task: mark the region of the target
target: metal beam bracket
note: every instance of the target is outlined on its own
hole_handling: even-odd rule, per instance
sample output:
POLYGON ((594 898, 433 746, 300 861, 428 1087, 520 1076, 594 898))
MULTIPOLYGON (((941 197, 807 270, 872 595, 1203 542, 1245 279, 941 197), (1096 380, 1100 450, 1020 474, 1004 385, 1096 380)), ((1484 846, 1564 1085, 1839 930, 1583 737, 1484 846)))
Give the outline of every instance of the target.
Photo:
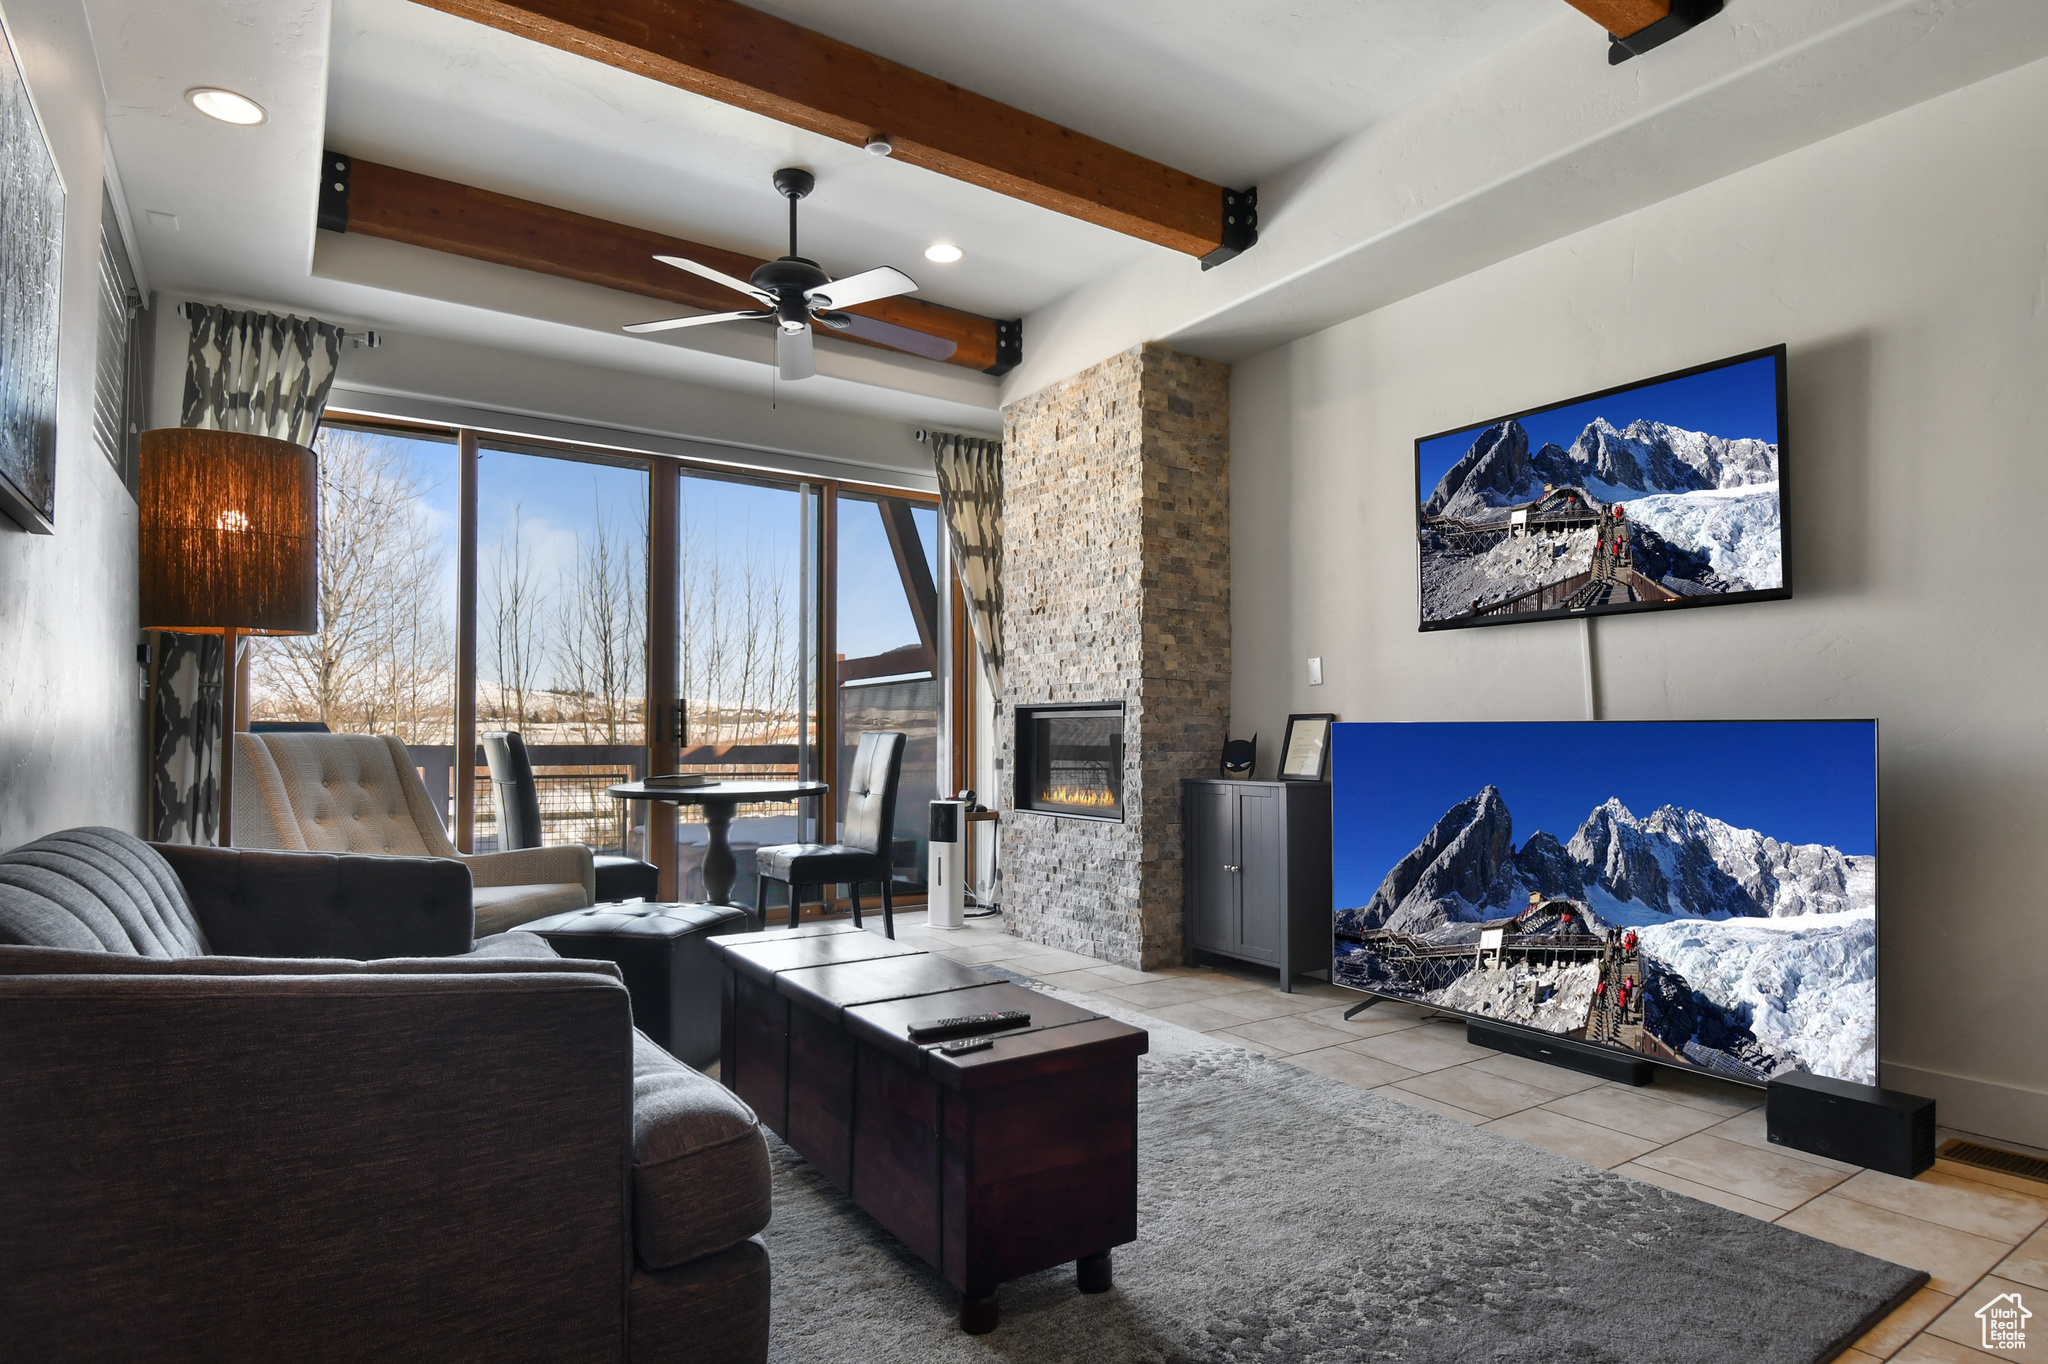
POLYGON ((1616 65, 1646 52, 1686 32, 1722 11, 1724 0, 1672 0, 1670 12, 1663 18, 1626 37, 1619 37, 1610 32, 1609 65, 1616 65))
POLYGON ((1201 268, 1206 271, 1234 258, 1255 245, 1258 239, 1257 188, 1242 190, 1223 189, 1222 243, 1217 248, 1200 258, 1201 268))
POLYGON ((997 359, 995 364, 986 368, 983 372, 999 377, 1008 373, 1023 361, 1021 319, 995 321, 997 359))
POLYGON ((349 218, 348 194, 352 161, 347 155, 325 150, 322 157, 317 224, 318 228, 339 233, 347 233, 349 218))

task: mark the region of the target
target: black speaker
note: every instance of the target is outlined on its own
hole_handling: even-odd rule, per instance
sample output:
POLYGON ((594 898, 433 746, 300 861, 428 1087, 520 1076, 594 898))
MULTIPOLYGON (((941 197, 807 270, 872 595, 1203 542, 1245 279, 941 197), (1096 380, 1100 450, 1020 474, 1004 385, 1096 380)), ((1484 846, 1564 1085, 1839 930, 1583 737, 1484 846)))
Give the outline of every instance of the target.
POLYGON ((1935 1100, 1803 1073, 1791 1073, 1768 1082, 1765 1109, 1769 1142, 1905 1178, 1912 1178, 1933 1166, 1936 1158, 1935 1100))
POLYGON ((1468 1019, 1466 1040, 1470 1043, 1589 1074, 1634 1087, 1651 1084, 1653 1065, 1639 1055, 1613 1047, 1587 1044, 1528 1029, 1468 1019))

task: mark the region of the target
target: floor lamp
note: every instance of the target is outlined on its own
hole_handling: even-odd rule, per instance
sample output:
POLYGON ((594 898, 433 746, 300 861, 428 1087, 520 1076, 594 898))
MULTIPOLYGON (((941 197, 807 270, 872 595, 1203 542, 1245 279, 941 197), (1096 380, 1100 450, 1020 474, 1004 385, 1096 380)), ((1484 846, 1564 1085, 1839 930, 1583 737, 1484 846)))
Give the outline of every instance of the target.
POLYGON ((183 428, 146 431, 140 440, 140 612, 142 629, 223 635, 225 649, 220 761, 218 844, 231 845, 231 779, 238 700, 235 679, 238 636, 308 634, 318 630, 317 529, 317 457, 311 449, 282 440, 245 433, 183 428))

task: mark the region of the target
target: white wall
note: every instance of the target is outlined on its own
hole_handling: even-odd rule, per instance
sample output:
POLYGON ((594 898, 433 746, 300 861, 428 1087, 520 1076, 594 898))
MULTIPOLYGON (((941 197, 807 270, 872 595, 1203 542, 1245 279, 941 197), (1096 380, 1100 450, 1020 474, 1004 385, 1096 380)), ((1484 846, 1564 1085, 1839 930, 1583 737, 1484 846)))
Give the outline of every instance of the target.
POLYGON ((1882 1046, 1888 1084, 1938 1098, 1944 1125, 2048 1146, 2048 863, 2048 613, 2040 599, 2048 462, 2048 66, 2039 62, 1851 131, 1239 363, 1232 387, 1234 733, 1278 736, 1289 711, 1335 711, 1347 720, 1583 719, 1585 696, 1578 622, 1418 634, 1411 441, 1417 436, 1782 341, 1790 343, 1790 428, 1785 459, 1795 599, 1597 623, 1595 668, 1602 718, 1879 717, 1881 721, 1882 1046), (1303 664, 1322 655, 1328 684, 1309 689, 1303 664))
POLYGON ((60 338, 55 535, 33 536, 0 524, 0 849, 48 832, 82 823, 141 831, 141 673, 137 663, 136 505, 92 440, 91 419, 97 336, 96 289, 101 193, 104 100, 84 12, 77 0, 7 0, 6 18, 66 186, 60 338))

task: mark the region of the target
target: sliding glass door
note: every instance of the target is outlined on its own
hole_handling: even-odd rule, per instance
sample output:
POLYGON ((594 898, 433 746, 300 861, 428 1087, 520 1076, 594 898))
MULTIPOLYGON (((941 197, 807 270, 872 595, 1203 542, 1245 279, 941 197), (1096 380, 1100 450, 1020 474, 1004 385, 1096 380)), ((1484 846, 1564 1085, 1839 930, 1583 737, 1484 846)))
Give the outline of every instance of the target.
MULTIPOLYGON (((675 673, 681 707, 676 770, 745 779, 815 776, 817 721, 810 642, 815 638, 816 493, 804 486, 687 471, 679 478, 675 515, 675 673)), ((737 874, 731 898, 752 907, 756 889, 755 849, 816 836, 804 821, 812 813, 792 801, 740 805, 729 829, 737 874)), ((677 810, 675 838, 679 898, 703 899, 702 868, 709 832, 698 807, 685 804, 677 810)))
POLYGON ((850 771, 861 735, 871 730, 903 732, 907 741, 896 806, 892 855, 898 892, 918 895, 925 892, 929 862, 927 805, 937 798, 940 648, 936 507, 895 495, 839 489, 836 498, 835 573, 836 661, 833 703, 837 765, 835 811, 843 818, 846 792, 844 777, 850 771))
MULTIPOLYGON (((474 710, 477 732, 510 731, 521 734, 534 769, 544 843, 584 842, 600 852, 640 851, 646 845, 632 808, 605 793, 609 785, 646 774, 648 475, 647 463, 487 445, 477 452, 474 710)), ((487 768, 475 769, 473 850, 496 851, 504 844, 487 768)))

